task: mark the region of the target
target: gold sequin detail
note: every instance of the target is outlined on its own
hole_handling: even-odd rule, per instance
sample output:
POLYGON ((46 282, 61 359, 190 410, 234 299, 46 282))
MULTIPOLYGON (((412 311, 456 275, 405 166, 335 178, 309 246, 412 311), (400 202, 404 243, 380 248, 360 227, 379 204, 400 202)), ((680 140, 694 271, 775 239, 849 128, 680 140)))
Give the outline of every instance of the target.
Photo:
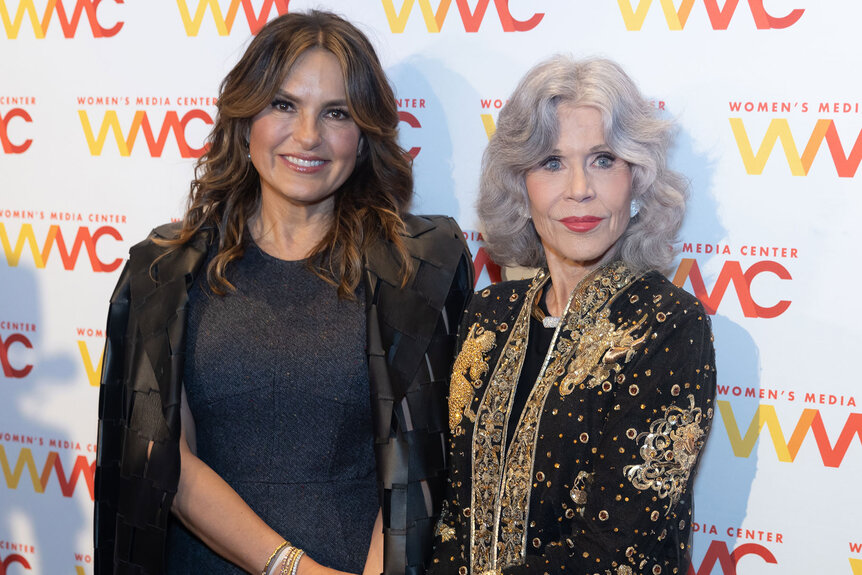
POLYGON ((575 511, 572 509, 570 508, 565 511, 565 516, 567 519, 571 519, 574 518, 575 514, 575 511))
POLYGON ((509 301, 513 303, 517 301, 519 296, 518 295, 517 293, 513 293, 509 298, 509 301))
POLYGON ((662 312, 658 312, 656 315, 656 320, 660 323, 664 322, 666 319, 666 314, 662 312))
POLYGON ((609 513, 605 510, 600 510, 598 514, 598 517, 600 521, 606 521, 609 517, 609 513))
POLYGON ((679 385, 678 384, 674 384, 671 388, 671 395, 675 396, 679 396, 681 390, 679 385))
POLYGON ((481 297, 486 298, 490 295, 490 289, 486 288, 481 293, 481 297))
POLYGON ((629 386, 629 392, 631 396, 636 396, 639 392, 639 387, 635 384, 633 384, 629 386))
POLYGON ((633 334, 638 331, 646 320, 646 316, 632 326, 618 329, 609 319, 610 309, 605 309, 598 313, 593 325, 583 331, 577 341, 577 346, 573 360, 568 363, 567 374, 560 384, 560 392, 562 396, 569 395, 579 385, 586 384, 588 388, 592 388, 606 381, 612 373, 619 373, 622 369, 622 365, 629 362, 646 341, 648 332, 637 337, 633 334))
MULTIPOLYGON (((608 319, 607 305, 635 279, 635 275, 620 261, 598 269, 582 281, 571 295, 562 315, 560 327, 555 333, 540 374, 529 395, 508 450, 502 448, 509 404, 525 357, 531 307, 537 292, 547 280, 546 272, 539 272, 522 300, 518 316, 500 353, 500 359, 490 376, 480 404, 477 408, 472 445, 472 478, 471 506, 474 514, 470 524, 470 548, 464 552, 470 556, 470 572, 479 574, 492 567, 501 568, 521 563, 528 544, 526 526, 540 423, 547 394, 556 387, 562 392, 561 377, 570 378, 565 368, 573 363, 579 349, 599 353, 596 362, 606 374, 587 385, 599 385, 617 371, 616 364, 630 358, 637 350, 637 339, 645 336, 640 325, 622 324, 618 329, 608 319), (596 323, 603 319, 608 324, 597 328, 596 323)), ((581 382, 593 374, 590 365, 581 382)))
POLYGON ((689 408, 683 408, 672 405, 666 408, 663 417, 652 422, 649 432, 640 433, 637 440, 642 442, 639 452, 644 463, 624 467, 623 471, 633 486, 640 490, 655 490, 660 498, 669 498, 672 505, 676 504, 685 488, 690 474, 703 443, 704 430, 701 426, 703 416, 700 408, 694 406, 694 395, 689 395, 689 408))
POLYGON ((449 407, 449 428, 453 433, 465 414, 471 421, 476 417, 468 407, 472 401, 474 387, 481 384, 481 377, 489 369, 486 354, 495 346, 495 332, 485 330, 475 322, 471 327, 460 352, 455 360, 451 377, 448 403, 449 407), (470 380, 466 379, 469 374, 470 380))
POLYGON ((545 475, 542 471, 538 471, 536 474, 536 477, 537 481, 541 482, 544 481, 545 477, 545 475))

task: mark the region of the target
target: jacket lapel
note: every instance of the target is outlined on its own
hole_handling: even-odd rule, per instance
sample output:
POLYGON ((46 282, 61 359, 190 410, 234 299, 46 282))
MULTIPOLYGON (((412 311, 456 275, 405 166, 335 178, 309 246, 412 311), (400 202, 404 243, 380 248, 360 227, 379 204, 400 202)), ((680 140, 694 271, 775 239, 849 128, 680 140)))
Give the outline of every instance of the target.
MULTIPOLYGON (((130 283, 131 295, 143 349, 152 367, 158 389, 161 396, 164 418, 172 432, 178 434, 180 429, 174 427, 179 420, 180 394, 185 346, 186 310, 189 290, 199 269, 205 260, 210 233, 205 232, 197 234, 189 243, 169 253, 152 265, 156 258, 165 253, 165 248, 154 243, 150 239, 130 249, 131 279, 130 283)), ((158 228, 153 232, 155 237, 172 237, 177 228, 175 224, 158 228)))

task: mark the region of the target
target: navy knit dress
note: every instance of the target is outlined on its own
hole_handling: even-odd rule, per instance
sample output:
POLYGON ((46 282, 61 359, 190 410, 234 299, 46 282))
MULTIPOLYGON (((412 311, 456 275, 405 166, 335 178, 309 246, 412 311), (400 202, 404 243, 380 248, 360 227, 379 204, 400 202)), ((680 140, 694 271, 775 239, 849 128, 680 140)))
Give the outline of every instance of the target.
MULTIPOLYGON (((362 570, 370 543, 371 529, 378 510, 365 341, 364 295, 358 292, 355 303, 337 299, 336 289, 311 273, 302 262, 283 261, 269 256, 252 243, 242 258, 228 269, 228 277, 237 290, 225 296, 215 296, 206 286, 205 272, 200 274, 190 302, 184 384, 196 428, 197 455, 220 475, 268 525, 324 566, 356 573, 362 570)), ((217 556, 173 519, 168 538, 168 573, 244 573, 217 556)))

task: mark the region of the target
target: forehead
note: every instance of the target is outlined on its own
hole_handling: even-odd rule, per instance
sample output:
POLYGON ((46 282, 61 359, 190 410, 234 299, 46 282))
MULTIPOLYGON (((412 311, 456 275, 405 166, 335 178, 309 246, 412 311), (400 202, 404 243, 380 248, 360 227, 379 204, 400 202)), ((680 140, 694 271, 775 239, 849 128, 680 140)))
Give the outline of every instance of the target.
POLYGON ((582 145, 590 148, 598 143, 604 143, 605 139, 604 130, 604 121, 601 111, 594 106, 575 104, 564 102, 557 106, 557 117, 558 127, 557 144, 578 147, 582 145))
POLYGON ((340 61, 332 52, 320 47, 314 47, 300 54, 287 71, 281 86, 283 89, 293 85, 305 85, 309 88, 315 85, 327 89, 339 89, 343 92, 346 84, 340 61))

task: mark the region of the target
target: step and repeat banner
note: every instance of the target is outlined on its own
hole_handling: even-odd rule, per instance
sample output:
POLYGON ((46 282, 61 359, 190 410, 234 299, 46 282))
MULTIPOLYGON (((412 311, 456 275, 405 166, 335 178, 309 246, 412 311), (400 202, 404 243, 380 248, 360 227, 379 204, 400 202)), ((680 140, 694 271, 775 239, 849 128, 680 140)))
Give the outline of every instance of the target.
POLYGON ((555 52, 612 57, 625 67, 657 108, 680 122, 673 162, 691 181, 691 202, 671 280, 698 296, 713 319, 719 383, 713 430, 697 482, 692 575, 862 574, 862 390, 854 362, 862 333, 858 314, 862 199, 862 50, 859 45, 862 3, 836 0, 351 0, 0 0, 0 457, 0 575, 92 573, 92 507, 98 389, 108 299, 129 248, 155 226, 181 216, 193 168, 214 118, 218 84, 262 25, 277 14, 311 8, 332 9, 358 24, 375 43, 399 99, 402 144, 415 157, 416 213, 445 213, 457 218, 473 251, 480 286, 508 275, 487 258, 474 208, 481 155, 501 109, 519 77, 534 63, 555 52))

